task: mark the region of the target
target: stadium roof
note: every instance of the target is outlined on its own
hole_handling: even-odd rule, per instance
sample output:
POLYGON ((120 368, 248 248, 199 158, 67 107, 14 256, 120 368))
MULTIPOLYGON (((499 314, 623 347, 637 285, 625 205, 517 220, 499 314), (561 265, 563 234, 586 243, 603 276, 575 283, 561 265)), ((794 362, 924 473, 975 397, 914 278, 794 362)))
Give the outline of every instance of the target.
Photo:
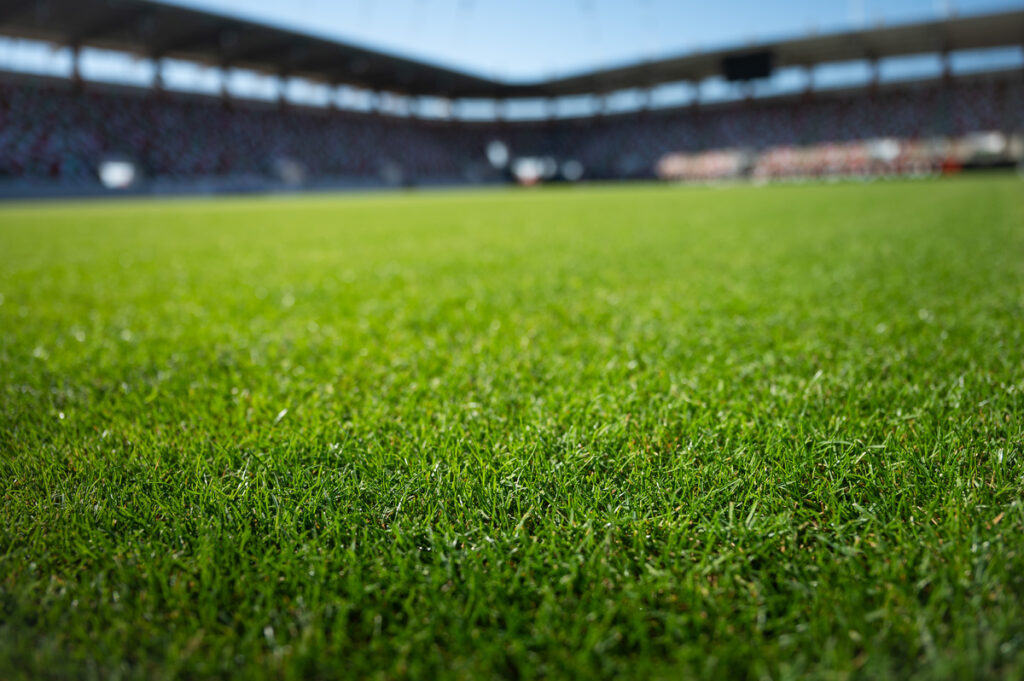
POLYGON ((723 62, 726 58, 757 53, 770 53, 774 67, 807 66, 825 63, 907 56, 917 54, 1024 45, 1024 10, 866 29, 849 32, 828 34, 699 53, 692 53, 673 58, 586 73, 539 84, 547 92, 561 94, 575 94, 587 92, 606 92, 633 87, 688 80, 697 81, 723 74, 723 62))
POLYGON ((147 0, 7 0, 0 4, 0 34, 42 39, 69 45, 86 45, 132 52, 149 57, 175 57, 216 65, 230 65, 278 74, 286 74, 409 94, 437 94, 446 92, 461 96, 493 91, 500 86, 494 82, 455 71, 349 44, 240 19, 147 0))
POLYGON ((1024 44, 1024 10, 892 26, 740 46, 734 48, 697 53, 528 84, 504 83, 342 42, 236 18, 145 0, 7 0, 0 8, 0 33, 73 45, 87 45, 128 51, 152 57, 176 57, 219 65, 227 65, 406 94, 478 98, 501 98, 596 94, 686 80, 696 81, 722 74, 725 59, 750 54, 768 55, 774 68, 792 66, 1024 44))

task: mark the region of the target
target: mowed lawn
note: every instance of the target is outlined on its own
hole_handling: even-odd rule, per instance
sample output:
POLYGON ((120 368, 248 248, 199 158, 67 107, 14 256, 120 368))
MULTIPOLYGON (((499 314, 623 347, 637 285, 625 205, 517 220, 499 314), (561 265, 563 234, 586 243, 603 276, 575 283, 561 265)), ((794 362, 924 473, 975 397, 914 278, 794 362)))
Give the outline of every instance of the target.
POLYGON ((550 678, 1023 678, 1024 660, 1024 182, 1010 175, 892 184, 713 189, 644 186, 463 193, 0 206, 0 678, 550 678))

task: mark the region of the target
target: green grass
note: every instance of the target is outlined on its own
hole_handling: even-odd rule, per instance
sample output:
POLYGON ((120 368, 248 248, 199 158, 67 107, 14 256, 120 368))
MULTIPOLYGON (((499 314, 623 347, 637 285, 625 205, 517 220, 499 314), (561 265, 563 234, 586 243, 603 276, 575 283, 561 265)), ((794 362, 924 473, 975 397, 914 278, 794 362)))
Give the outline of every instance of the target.
POLYGON ((1023 678, 1024 656, 1024 183, 1008 176, 959 181, 717 190, 645 187, 369 197, 11 205, 0 210, 0 678, 500 678, 1023 678))

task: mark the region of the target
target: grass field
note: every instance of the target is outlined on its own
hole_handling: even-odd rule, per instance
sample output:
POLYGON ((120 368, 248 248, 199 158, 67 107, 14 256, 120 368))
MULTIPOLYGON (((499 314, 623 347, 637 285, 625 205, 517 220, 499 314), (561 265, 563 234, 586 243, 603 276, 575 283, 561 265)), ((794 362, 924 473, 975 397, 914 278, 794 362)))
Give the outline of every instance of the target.
POLYGON ((647 187, 280 199, 0 206, 0 678, 342 677, 561 678, 1023 678, 1024 651, 1024 182, 1008 176, 956 181, 714 190, 647 187))

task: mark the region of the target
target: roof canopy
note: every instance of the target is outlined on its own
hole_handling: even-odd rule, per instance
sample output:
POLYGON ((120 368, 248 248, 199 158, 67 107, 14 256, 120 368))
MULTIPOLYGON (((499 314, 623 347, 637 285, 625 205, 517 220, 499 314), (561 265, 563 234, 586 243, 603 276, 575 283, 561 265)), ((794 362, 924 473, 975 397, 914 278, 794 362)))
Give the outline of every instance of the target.
POLYGON ((150 57, 175 57, 217 65, 227 65, 411 95, 478 98, 545 97, 604 93, 685 80, 696 81, 722 74, 725 60, 750 54, 765 55, 775 67, 809 66, 823 63, 1024 44, 1024 10, 830 34, 696 53, 528 84, 503 83, 422 62, 370 50, 358 46, 239 19, 146 0, 8 0, 0 6, 0 33, 73 45, 87 45, 128 51, 150 57))
POLYGON ((918 54, 1024 45, 1024 10, 867 29, 849 32, 828 34, 685 55, 639 64, 600 70, 546 82, 537 86, 546 92, 560 94, 579 94, 587 92, 601 92, 680 81, 697 81, 723 74, 723 64, 727 58, 755 54, 769 54, 775 68, 795 66, 812 66, 825 63, 906 56, 918 54))
POLYGON ((452 96, 473 96, 501 89, 497 83, 448 69, 367 49, 357 46, 231 17, 198 11, 149 0, 8 0, 0 4, 0 34, 43 39, 69 45, 85 45, 126 51, 149 57, 181 58, 219 66, 234 66, 272 73, 307 77, 338 84, 350 84, 371 89, 422 95, 448 93, 452 96))

